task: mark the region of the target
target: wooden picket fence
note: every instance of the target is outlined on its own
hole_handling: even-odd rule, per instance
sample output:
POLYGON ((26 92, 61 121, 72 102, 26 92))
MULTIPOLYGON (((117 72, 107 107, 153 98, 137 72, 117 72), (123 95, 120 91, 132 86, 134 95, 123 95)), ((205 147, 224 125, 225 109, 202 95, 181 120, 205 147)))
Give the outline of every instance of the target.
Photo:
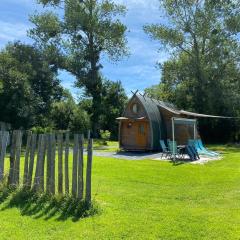
POLYGON ((27 132, 26 136, 23 136, 23 131, 17 130, 11 132, 5 131, 0 131, 0 182, 7 176, 8 178, 8 185, 15 186, 23 186, 37 191, 46 192, 52 194, 71 195, 80 199, 85 199, 89 203, 91 200, 91 183, 92 161, 92 152, 93 140, 88 137, 87 154, 87 159, 86 174, 84 174, 84 136, 81 134, 74 134, 73 148, 70 145, 70 133, 60 133, 36 134, 29 131, 27 132), (9 154, 10 166, 6 168, 6 163, 9 154), (23 171, 19 171, 21 166, 23 167, 23 171), (25 139, 26 145, 22 144, 25 139), (23 152, 24 156, 20 157, 23 152), (24 164, 20 162, 24 160, 24 164), (72 165, 68 164, 72 161, 72 165), (71 179, 69 173, 71 172, 71 179))

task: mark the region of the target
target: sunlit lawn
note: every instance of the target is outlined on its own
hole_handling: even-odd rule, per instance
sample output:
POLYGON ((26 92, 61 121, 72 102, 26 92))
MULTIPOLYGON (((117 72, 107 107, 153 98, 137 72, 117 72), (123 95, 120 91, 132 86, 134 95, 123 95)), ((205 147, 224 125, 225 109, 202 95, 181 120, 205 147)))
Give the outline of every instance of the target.
POLYGON ((118 151, 119 149, 119 143, 116 141, 107 141, 107 145, 104 145, 102 140, 97 139, 93 139, 95 140, 92 142, 94 142, 93 149, 99 151, 108 151, 112 152, 113 151, 118 151))
MULTIPOLYGON (((219 150, 223 151, 223 160, 211 162, 205 165, 180 164, 176 166, 169 162, 147 160, 141 161, 134 161, 95 157, 93 164, 93 197, 102 211, 93 217, 83 218, 76 222, 69 218, 62 222, 55 217, 45 220, 46 216, 38 218, 34 215, 24 216, 20 208, 8 208, 0 212, 0 239, 109 239, 216 239, 240 239, 240 149, 232 147, 227 149, 223 146, 218 146, 219 150)), ((0 209, 7 205, 7 200, 0 205, 0 209)))

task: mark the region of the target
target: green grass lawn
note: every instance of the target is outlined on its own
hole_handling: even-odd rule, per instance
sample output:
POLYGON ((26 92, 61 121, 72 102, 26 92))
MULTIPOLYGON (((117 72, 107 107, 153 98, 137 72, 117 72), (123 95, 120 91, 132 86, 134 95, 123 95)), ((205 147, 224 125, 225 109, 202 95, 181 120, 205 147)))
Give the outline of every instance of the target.
POLYGON ((218 239, 240 239, 240 149, 232 147, 228 149, 219 145, 218 150, 223 151, 223 160, 211 162, 205 165, 180 164, 176 165, 166 162, 146 160, 142 161, 134 161, 95 157, 93 164, 93 197, 101 209, 100 213, 92 217, 84 218, 76 222, 69 218, 63 222, 54 217, 46 220, 44 216, 38 218, 34 215, 26 216, 21 215, 21 209, 15 207, 4 209, 6 201, 0 205, 0 239, 32 239, 95 239, 168 239, 218 239))

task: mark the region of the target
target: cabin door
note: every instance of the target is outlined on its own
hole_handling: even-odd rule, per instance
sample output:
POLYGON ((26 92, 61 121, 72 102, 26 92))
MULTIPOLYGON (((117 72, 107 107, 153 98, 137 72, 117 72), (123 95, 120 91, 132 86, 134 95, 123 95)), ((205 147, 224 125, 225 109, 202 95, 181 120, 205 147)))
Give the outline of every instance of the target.
POLYGON ((137 131, 135 132, 137 132, 136 137, 136 141, 137 145, 141 148, 145 148, 147 146, 148 130, 148 122, 136 122, 137 131))

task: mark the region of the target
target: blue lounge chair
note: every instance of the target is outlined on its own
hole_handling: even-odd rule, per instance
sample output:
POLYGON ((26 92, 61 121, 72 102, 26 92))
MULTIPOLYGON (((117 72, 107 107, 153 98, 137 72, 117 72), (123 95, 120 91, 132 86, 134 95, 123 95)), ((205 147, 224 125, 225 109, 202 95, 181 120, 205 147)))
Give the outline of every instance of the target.
POLYGON ((218 154, 214 152, 210 151, 203 147, 202 140, 200 144, 200 142, 197 138, 197 140, 189 139, 188 142, 188 144, 195 147, 198 153, 198 154, 207 155, 213 157, 218 156, 218 154))
POLYGON ((187 146, 193 154, 195 159, 195 160, 199 160, 200 158, 196 148, 194 147, 196 146, 190 145, 187 146))
POLYGON ((204 147, 201 139, 198 139, 197 141, 200 148, 204 151, 206 151, 211 154, 216 156, 220 156, 219 155, 217 152, 211 151, 207 149, 204 147))
POLYGON ((191 161, 197 160, 196 157, 192 151, 191 147, 189 146, 191 145, 187 145, 185 150, 187 155, 188 155, 191 161))
POLYGON ((163 158, 165 154, 166 158, 170 157, 171 155, 171 153, 165 144, 164 140, 160 140, 160 145, 162 149, 162 156, 163 158))
POLYGON ((199 146, 198 142, 196 140, 190 139, 188 141, 188 145, 191 146, 193 146, 199 154, 204 154, 205 152, 201 150, 201 148, 199 146))

